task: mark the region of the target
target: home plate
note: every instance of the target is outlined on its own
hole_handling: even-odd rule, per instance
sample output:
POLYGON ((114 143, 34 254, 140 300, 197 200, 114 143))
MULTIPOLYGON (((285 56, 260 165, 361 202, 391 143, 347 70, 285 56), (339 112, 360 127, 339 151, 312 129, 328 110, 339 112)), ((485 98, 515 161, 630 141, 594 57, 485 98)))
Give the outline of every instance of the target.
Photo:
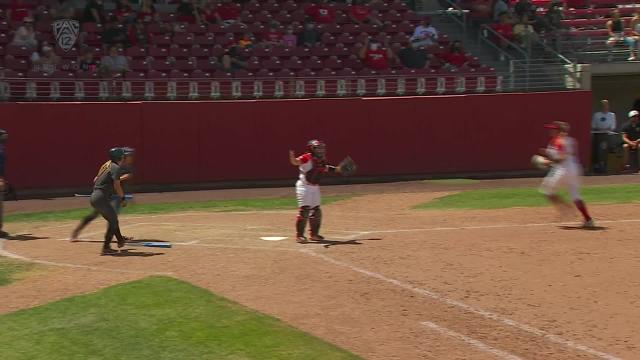
POLYGON ((281 241, 287 239, 287 237, 277 236, 274 236, 270 237, 260 237, 261 240, 270 241, 281 241))

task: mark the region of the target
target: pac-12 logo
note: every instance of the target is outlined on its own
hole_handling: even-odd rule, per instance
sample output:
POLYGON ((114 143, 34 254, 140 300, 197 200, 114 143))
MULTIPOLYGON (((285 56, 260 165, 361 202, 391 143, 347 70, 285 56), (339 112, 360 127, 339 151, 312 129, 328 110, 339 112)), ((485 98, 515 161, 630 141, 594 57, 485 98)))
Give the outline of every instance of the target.
POLYGON ((78 37, 79 33, 80 25, 77 20, 67 19, 60 19, 62 20, 57 20, 52 24, 53 28, 53 32, 56 40, 59 46, 63 51, 67 52, 73 48, 78 37))

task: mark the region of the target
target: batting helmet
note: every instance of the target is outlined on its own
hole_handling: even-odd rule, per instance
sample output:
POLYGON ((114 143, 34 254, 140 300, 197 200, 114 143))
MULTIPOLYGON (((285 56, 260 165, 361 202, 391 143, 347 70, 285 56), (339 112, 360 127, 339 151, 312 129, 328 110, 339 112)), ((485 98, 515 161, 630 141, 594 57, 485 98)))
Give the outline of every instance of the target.
POLYGON ((307 145, 308 151, 311 152, 314 156, 319 157, 321 158, 325 156, 326 152, 326 147, 325 143, 320 140, 314 139, 315 140, 310 140, 307 145))
POLYGON ((0 129, 0 142, 7 140, 8 136, 8 134, 6 130, 2 129, 0 129))
POLYGON ((125 154, 125 152, 123 149, 123 148, 116 147, 109 150, 109 157, 111 161, 117 162, 121 161, 125 154))

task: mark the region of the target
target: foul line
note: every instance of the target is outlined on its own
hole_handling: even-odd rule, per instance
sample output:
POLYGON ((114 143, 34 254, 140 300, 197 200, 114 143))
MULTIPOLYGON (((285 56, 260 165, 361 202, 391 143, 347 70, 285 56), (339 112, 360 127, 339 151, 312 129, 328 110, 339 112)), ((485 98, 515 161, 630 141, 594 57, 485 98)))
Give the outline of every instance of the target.
MULTIPOLYGON (((352 231, 353 232, 358 232, 362 235, 380 233, 393 233, 410 232, 433 231, 462 230, 498 229, 503 228, 534 227, 552 226, 571 225, 575 225, 577 222, 549 222, 545 223, 510 224, 481 225, 473 226, 449 227, 418 228, 410 229, 382 230, 352 231)), ((619 220, 603 220, 597 221, 596 225, 598 224, 619 223, 640 222, 640 219, 623 219, 619 220)))
POLYGON ((522 358, 505 351, 494 348, 486 344, 475 339, 471 338, 438 325, 432 322, 426 321, 421 324, 428 327, 441 333, 462 341, 485 352, 491 353, 492 354, 499 358, 507 360, 523 360, 522 358))
POLYGON ((450 299, 442 295, 432 291, 416 287, 371 271, 357 267, 348 263, 334 259, 326 255, 317 253, 307 249, 299 249, 300 252, 308 255, 317 257, 331 263, 388 283, 449 305, 457 307, 491 320, 497 321, 512 327, 541 337, 555 343, 560 344, 573 349, 579 350, 602 359, 609 360, 623 360, 613 355, 596 350, 589 347, 547 332, 525 324, 520 323, 495 313, 472 306, 456 300, 450 299))
POLYGON ((54 266, 85 269, 101 271, 105 271, 123 273, 137 274, 150 275, 173 275, 173 273, 161 272, 149 272, 126 270, 105 268, 86 265, 82 265, 41 260, 30 258, 13 253, 8 251, 4 249, 4 239, 0 239, 0 256, 2 256, 19 260, 35 263, 54 266))

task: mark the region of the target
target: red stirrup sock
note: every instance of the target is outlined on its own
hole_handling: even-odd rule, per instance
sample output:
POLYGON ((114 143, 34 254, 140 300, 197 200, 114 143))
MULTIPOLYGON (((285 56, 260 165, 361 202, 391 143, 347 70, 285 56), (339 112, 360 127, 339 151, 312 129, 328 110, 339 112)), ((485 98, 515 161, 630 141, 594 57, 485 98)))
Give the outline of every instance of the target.
POLYGON ((588 212, 588 211, 585 204, 582 200, 575 200, 574 203, 576 207, 580 212, 586 221, 590 221, 592 219, 588 212))

